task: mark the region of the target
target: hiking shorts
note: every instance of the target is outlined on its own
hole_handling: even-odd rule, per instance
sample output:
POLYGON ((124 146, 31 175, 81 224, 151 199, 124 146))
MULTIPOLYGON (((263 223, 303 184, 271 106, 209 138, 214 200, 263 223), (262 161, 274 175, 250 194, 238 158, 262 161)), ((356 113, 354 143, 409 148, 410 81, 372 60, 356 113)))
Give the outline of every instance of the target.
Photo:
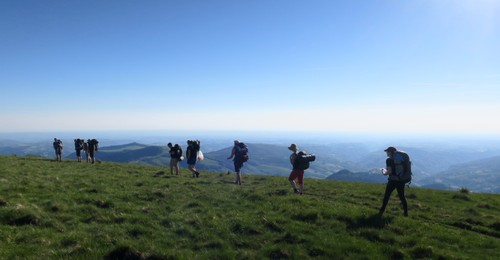
POLYGON ((178 164, 180 160, 177 158, 171 158, 170 161, 170 165, 171 167, 176 166, 178 166, 178 164))
POLYGON ((235 159, 234 164, 234 168, 235 172, 240 172, 240 171, 243 166, 243 162, 237 161, 235 159))
POLYGON ((298 169, 293 169, 291 173, 290 172, 289 181, 291 181, 297 179, 299 184, 303 184, 304 176, 304 170, 298 169))

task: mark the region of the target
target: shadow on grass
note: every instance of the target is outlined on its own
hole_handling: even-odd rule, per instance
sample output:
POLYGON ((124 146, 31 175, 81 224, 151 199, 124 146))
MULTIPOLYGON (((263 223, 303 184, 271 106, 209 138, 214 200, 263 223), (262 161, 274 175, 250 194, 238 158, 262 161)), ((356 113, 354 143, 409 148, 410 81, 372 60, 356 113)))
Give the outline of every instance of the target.
POLYGON ((384 228, 386 224, 389 224, 393 222, 393 218, 391 217, 383 217, 378 214, 372 214, 374 215, 366 216, 353 217, 349 216, 339 216, 337 219, 346 223, 349 229, 355 229, 368 227, 375 228, 384 228))

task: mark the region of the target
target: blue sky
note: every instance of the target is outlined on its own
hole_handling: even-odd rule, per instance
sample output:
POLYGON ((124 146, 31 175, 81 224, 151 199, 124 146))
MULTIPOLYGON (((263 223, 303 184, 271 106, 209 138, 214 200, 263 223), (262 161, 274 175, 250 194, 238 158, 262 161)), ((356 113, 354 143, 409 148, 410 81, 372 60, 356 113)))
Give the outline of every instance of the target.
POLYGON ((0 132, 32 131, 175 130, 371 132, 479 134, 500 134, 498 115, 500 105, 500 1, 491 0, 325 1, 266 0, 238 1, 208 1, 202 0, 164 1, 24 1, 5 0, 0 2, 0 83, 2 102, 0 132))

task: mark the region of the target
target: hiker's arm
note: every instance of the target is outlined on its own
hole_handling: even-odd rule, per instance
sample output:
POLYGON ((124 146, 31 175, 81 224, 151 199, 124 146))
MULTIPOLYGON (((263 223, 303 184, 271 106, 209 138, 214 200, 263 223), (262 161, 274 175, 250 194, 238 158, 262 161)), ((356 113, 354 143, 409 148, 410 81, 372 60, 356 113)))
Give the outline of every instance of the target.
POLYGON ((392 168, 393 168, 392 166, 393 162, 392 160, 388 158, 386 161, 386 167, 384 172, 383 170, 383 175, 391 175, 392 173, 392 168))
POLYGON ((227 157, 228 160, 233 158, 234 155, 235 157, 235 149, 234 146, 229 157, 227 157))
POLYGON ((294 152, 290 157, 290 162, 293 166, 295 161, 297 157, 297 156, 294 152))

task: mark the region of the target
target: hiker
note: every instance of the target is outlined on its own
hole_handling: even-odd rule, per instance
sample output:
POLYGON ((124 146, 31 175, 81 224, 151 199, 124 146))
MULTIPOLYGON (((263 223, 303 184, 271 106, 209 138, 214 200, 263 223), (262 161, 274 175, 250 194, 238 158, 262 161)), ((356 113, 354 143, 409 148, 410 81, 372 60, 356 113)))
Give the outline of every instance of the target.
POLYGON ((61 140, 56 138, 54 138, 53 147, 55 151, 56 157, 56 161, 62 161, 62 154, 63 144, 61 140))
POLYGON ((192 173, 193 179, 194 177, 198 178, 200 174, 196 169, 196 163, 198 159, 198 153, 200 150, 200 141, 198 140, 188 140, 187 142, 188 146, 186 149, 186 156, 187 160, 188 168, 192 173))
POLYGON ((299 194, 303 194, 304 189, 304 185, 303 181, 304 177, 304 169, 299 169, 298 164, 297 166, 298 160, 297 161, 298 155, 298 148, 296 144, 292 144, 287 148, 292 151, 294 152, 290 155, 290 163, 292 164, 293 168, 290 174, 288 179, 294 191, 294 193, 299 194), (295 179, 298 179, 298 183, 300 187, 300 191, 295 183, 295 179))
POLYGON ((171 145, 173 144, 169 142, 167 145, 169 148, 169 153, 171 158, 170 161, 170 171, 172 176, 175 169, 176 176, 177 175, 179 175, 179 162, 183 159, 182 154, 182 150, 179 144, 171 145))
POLYGON ((74 139, 75 149, 78 163, 82 161, 81 151, 83 150, 83 146, 84 140, 77 138, 79 139, 74 139))
POLYGON ((83 142, 83 150, 85 154, 86 160, 87 163, 91 162, 91 160, 89 150, 89 142, 87 141, 82 140, 83 142))
POLYGON ((98 141, 95 139, 89 139, 87 140, 88 144, 88 147, 90 160, 92 164, 95 163, 95 152, 98 151, 98 141))
POLYGON ((402 204, 404 212, 404 216, 408 216, 408 211, 407 202, 405 196, 405 184, 411 181, 411 163, 407 154, 401 151, 399 151, 394 147, 391 146, 384 150, 386 153, 388 158, 386 160, 386 168, 381 168, 382 175, 388 176, 388 183, 387 183, 383 200, 383 203, 379 211, 379 216, 382 216, 385 210, 390 197, 394 189, 396 189, 402 204))
POLYGON ((227 157, 228 160, 233 159, 235 172, 236 172, 236 179, 235 184, 237 184, 241 185, 241 168, 243 167, 243 163, 247 161, 248 161, 248 149, 246 144, 237 140, 234 140, 234 145, 231 151, 231 153, 229 157, 227 157))

